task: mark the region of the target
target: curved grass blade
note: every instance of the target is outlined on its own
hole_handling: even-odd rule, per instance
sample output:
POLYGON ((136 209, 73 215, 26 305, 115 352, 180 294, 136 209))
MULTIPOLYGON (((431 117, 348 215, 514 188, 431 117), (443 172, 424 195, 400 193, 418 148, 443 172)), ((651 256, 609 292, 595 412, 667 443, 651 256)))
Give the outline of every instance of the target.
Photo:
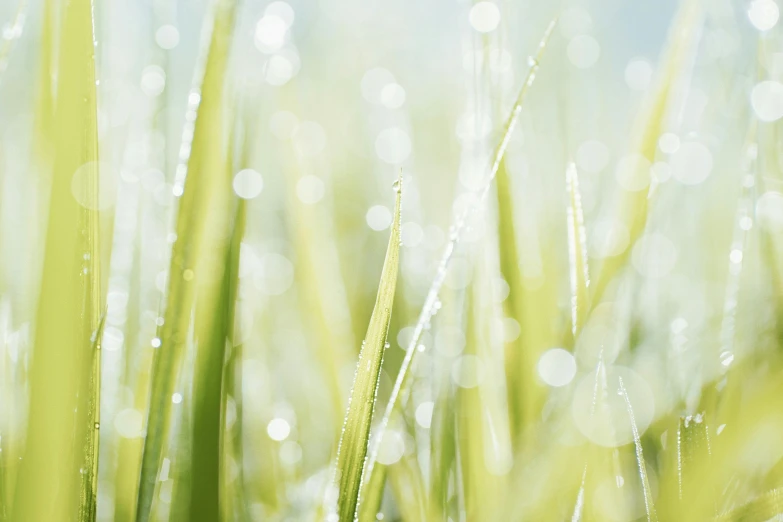
POLYGON ((12 520, 22 522, 78 519, 83 503, 83 482, 78 470, 85 465, 82 442, 92 435, 93 426, 86 425, 90 417, 90 385, 93 359, 91 337, 98 326, 101 306, 98 224, 97 114, 92 5, 90 0, 73 0, 63 7, 55 118, 52 130, 54 158, 43 271, 35 328, 35 343, 29 377, 30 387, 30 403, 25 449, 17 483, 12 520))
POLYGON ((184 169, 178 169, 176 183, 184 185, 177 216, 176 237, 171 258, 164 323, 159 334, 160 347, 155 351, 146 436, 143 453, 136 518, 137 522, 145 522, 150 519, 156 480, 166 449, 166 442, 171 429, 171 398, 183 357, 189 331, 199 272, 205 268, 197 263, 210 246, 205 242, 210 215, 202 209, 211 208, 213 200, 224 180, 225 165, 222 128, 223 110, 223 85, 227 64, 235 12, 235 2, 231 0, 218 0, 214 6, 211 38, 200 91, 190 94, 191 103, 198 107, 190 156, 184 169))
MULTIPOLYGON (((406 349, 406 353, 397 376, 394 387, 376 435, 376 441, 369 455, 367 466, 367 473, 369 477, 374 471, 379 445, 382 435, 397 407, 400 397, 407 388, 410 367, 423 331, 437 310, 440 303, 439 294, 445 280, 448 267, 457 244, 472 215, 481 207, 487 196, 502 162, 528 90, 534 81, 547 44, 557 22, 556 17, 549 24, 540 43, 535 58, 531 58, 529 71, 505 124, 502 138, 495 151, 488 175, 483 186, 473 204, 467 206, 457 219, 451 230, 450 237, 440 261, 435 278, 430 286, 411 339, 406 349)), ((370 483, 382 485, 382 481, 369 479, 370 483)))
POLYGON ((399 261, 400 229, 401 178, 395 183, 396 195, 394 219, 376 301, 369 324, 365 340, 362 346, 338 450, 335 482, 338 488, 337 513, 341 522, 352 522, 358 515, 359 496, 369 444, 370 431, 387 337, 396 286, 399 261))
MULTIPOLYGON (((686 0, 682 5, 670 33, 666 54, 662 61, 662 73, 656 88, 652 92, 646 109, 641 114, 636 123, 635 131, 631 144, 632 152, 644 158, 650 163, 654 162, 658 138, 663 131, 675 93, 675 86, 681 76, 699 33, 698 27, 702 17, 701 0, 686 0)), ((593 306, 599 304, 608 286, 625 266, 635 242, 643 233, 647 220, 649 194, 646 190, 628 191, 623 189, 617 202, 615 219, 627 227, 629 240, 627 248, 620 254, 605 259, 598 272, 593 290, 592 301, 593 306)))

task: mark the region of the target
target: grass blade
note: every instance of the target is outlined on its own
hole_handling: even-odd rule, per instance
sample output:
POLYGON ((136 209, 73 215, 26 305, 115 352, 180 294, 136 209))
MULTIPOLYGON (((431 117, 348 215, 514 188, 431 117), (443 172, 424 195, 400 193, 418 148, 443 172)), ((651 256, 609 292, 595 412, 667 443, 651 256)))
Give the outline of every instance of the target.
POLYGON ((106 318, 105 310, 92 339, 92 374, 90 384, 90 404, 87 424, 93 428, 88 432, 85 450, 85 462, 83 478, 80 513, 80 521, 95 521, 97 516, 99 445, 100 447, 100 424, 101 348, 103 332, 106 318))
MULTIPOLYGON (((369 455, 367 470, 368 475, 373 474, 379 445, 383 433, 397 407, 399 398, 408 382, 409 369, 426 324, 428 324, 440 305, 439 295, 447 274, 447 270, 457 244, 470 218, 484 202, 501 165, 528 90, 534 81, 547 44, 558 19, 554 19, 549 24, 539 45, 536 57, 531 60, 531 67, 504 126, 503 135, 494 153, 492 163, 484 185, 475 201, 460 214, 451 230, 450 238, 439 263, 435 278, 430 286, 422 309, 395 382, 394 387, 379 427, 376 442, 369 455)), ((382 483, 368 478, 370 482, 376 484, 382 483)))
MULTIPOLYGON (((191 476, 189 496, 189 520, 211 522, 222 518, 221 504, 229 500, 220 494, 225 493, 226 483, 224 441, 226 394, 227 350, 230 357, 238 276, 240 242, 244 231, 245 203, 232 195, 230 174, 213 201, 213 210, 207 242, 211 247, 209 256, 203 260, 205 276, 199 284, 198 302, 196 306, 196 338, 197 344, 193 388, 193 401, 192 445, 188 462, 182 464, 191 476), (225 233, 233 228, 231 235, 225 233)), ((230 158, 226 170, 227 175, 232 172, 230 158)), ((233 148, 229 142, 228 151, 233 148)))
MULTIPOLYGON (((632 152, 641 156, 650 163, 654 162, 658 138, 663 131, 674 96, 675 85, 685 67, 689 55, 693 48, 694 35, 698 34, 698 25, 701 19, 701 0, 688 0, 683 2, 670 34, 667 53, 662 61, 662 73, 656 88, 652 91, 647 108, 640 115, 631 144, 632 152)), ((625 266, 636 240, 641 236, 646 225, 648 208, 648 194, 647 190, 627 191, 623 189, 617 202, 616 219, 627 226, 629 234, 629 244, 622 253, 605 259, 598 272, 593 290, 592 301, 593 305, 599 304, 608 286, 625 266)))
POLYGON ((704 414, 698 414, 694 416, 680 417, 677 433, 678 483, 679 487, 678 496, 681 501, 686 501, 699 486, 698 473, 694 468, 709 460, 709 448, 708 427, 704 419, 704 414))
POLYGON ((634 443, 638 467, 643 490, 645 508, 648 522, 658 521, 657 516, 653 501, 653 497, 649 482, 639 433, 630 399, 623 383, 622 377, 619 377, 619 391, 622 395, 625 401, 633 433, 634 443))
POLYGON ((586 243, 586 235, 579 186, 578 173, 574 164, 570 163, 566 171, 566 181, 568 196, 568 207, 567 216, 569 251, 572 309, 572 332, 575 338, 585 321, 590 306, 589 299, 589 286, 590 282, 586 243))
POLYGON ((78 471, 85 465, 82 442, 93 433, 93 425, 87 426, 90 417, 89 390, 93 359, 90 339, 99 324, 101 294, 98 237, 97 111, 95 77, 92 5, 89 0, 73 0, 63 7, 56 108, 53 132, 54 166, 42 280, 36 320, 34 353, 30 373, 30 407, 25 449, 16 490, 12 519, 21 522, 48 520, 77 519, 84 501, 82 488, 86 486, 78 471))
POLYGON ((368 449, 370 432, 380 374, 389 326, 396 285, 399 261, 400 229, 401 178, 395 183, 396 195, 394 219, 376 301, 361 351, 337 454, 336 482, 338 489, 337 511, 340 522, 352 522, 358 515, 359 496, 368 449))
POLYGON ((783 488, 778 488, 769 491, 744 505, 729 512, 719 516, 714 520, 717 522, 764 522, 776 519, 783 511, 783 488))
MULTIPOLYGON (((193 132, 192 153, 187 162, 187 178, 179 205, 176 236, 171 258, 164 324, 159 335, 160 345, 154 356, 150 406, 147 425, 147 434, 144 445, 136 518, 140 522, 145 522, 150 519, 157 475, 166 449, 166 443, 171 427, 171 399, 191 324, 191 315, 196 293, 196 281, 205 266, 197 264, 210 246, 204 241, 208 234, 209 215, 201 209, 211 208, 215 195, 219 193, 225 167, 222 126, 223 112, 223 84, 226 71, 235 11, 235 2, 231 0, 220 0, 215 4, 211 38, 200 92, 191 94, 191 100, 199 99, 197 115, 193 132)), ((185 179, 176 179, 181 184, 185 179)))

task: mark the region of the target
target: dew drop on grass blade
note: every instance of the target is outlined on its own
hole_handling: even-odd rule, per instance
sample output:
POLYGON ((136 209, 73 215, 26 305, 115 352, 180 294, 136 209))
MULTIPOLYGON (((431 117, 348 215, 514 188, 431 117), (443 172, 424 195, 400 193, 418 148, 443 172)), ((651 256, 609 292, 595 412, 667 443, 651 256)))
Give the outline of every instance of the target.
MULTIPOLYGON (((460 213, 450 231, 450 237, 440 260, 435 277, 430 286, 411 339, 409 343, 389 400, 380 423, 373 447, 368 455, 367 474, 375 473, 375 464, 381 438, 392 415, 396 409, 400 396, 407 385, 410 366, 423 331, 440 305, 439 294, 446 277, 448 267, 458 242, 471 217, 484 203, 503 159, 512 133, 516 125, 527 91, 534 81, 547 44, 557 22, 557 17, 549 24, 539 45, 536 56, 530 60, 530 68, 505 124, 502 137, 493 155, 487 178, 476 199, 460 213)), ((383 481, 368 479, 370 483, 383 485, 383 481)))
POLYGON ((400 208, 402 188, 400 178, 395 182, 396 200, 394 218, 376 300, 365 339, 362 346, 338 449, 335 481, 338 494, 336 510, 341 522, 352 522, 356 518, 360 491, 368 449, 371 424, 373 415, 396 286, 399 261, 400 235, 400 208))

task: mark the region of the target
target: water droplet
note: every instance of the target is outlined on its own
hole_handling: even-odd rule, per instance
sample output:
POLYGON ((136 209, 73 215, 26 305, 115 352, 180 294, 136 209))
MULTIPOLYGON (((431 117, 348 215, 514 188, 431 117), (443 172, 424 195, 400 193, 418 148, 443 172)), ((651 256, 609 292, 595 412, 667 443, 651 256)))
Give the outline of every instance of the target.
POLYGON ((97 429, 100 429, 100 423, 98 423, 96 422, 94 426, 96 430, 97 429))
POLYGON ((534 68, 538 67, 539 63, 537 59, 533 56, 529 56, 527 60, 527 63, 530 68, 534 68))
POLYGON ((399 193, 401 191, 401 187, 402 183, 401 178, 397 178, 393 183, 392 188, 393 186, 394 191, 399 193))
POLYGON ((721 364, 725 367, 728 367, 733 363, 734 359, 734 354, 729 351, 723 351, 720 355, 720 360, 721 364))

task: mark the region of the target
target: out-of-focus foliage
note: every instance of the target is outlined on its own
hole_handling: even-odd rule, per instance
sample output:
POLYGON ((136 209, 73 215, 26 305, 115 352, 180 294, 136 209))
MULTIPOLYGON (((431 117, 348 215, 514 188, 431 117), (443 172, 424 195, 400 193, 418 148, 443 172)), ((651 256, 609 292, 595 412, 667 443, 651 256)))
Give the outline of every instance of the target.
POLYGON ((783 515, 783 179, 780 138, 783 115, 783 45, 779 0, 389 1, 372 0, 18 0, 0 3, 0 522, 145 521, 562 521, 767 521, 783 515), (403 196, 391 189, 401 169, 403 196))

